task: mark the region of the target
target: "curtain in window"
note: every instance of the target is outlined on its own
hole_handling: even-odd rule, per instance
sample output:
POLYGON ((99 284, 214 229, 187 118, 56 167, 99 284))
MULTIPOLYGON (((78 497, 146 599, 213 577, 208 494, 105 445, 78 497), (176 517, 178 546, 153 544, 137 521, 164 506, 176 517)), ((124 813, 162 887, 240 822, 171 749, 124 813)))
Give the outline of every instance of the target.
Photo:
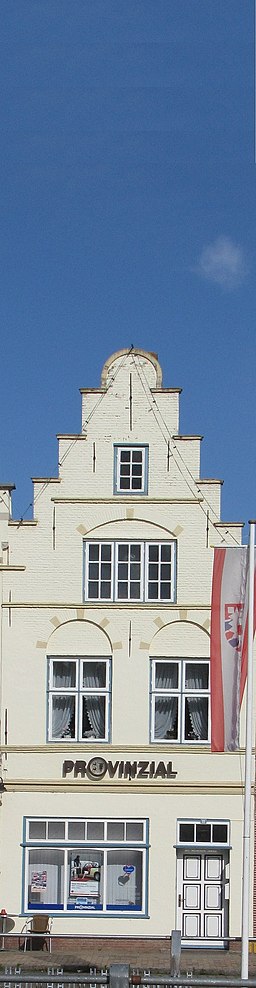
POLYGON ((188 707, 189 716, 193 731, 196 739, 206 740, 208 737, 208 701, 206 697, 188 697, 186 700, 188 707))
POLYGON ((156 739, 163 739, 172 734, 177 717, 177 697, 157 697, 155 703, 155 728, 154 735, 156 739))
MULTIPOLYGON (((177 697, 173 696, 157 696, 155 703, 155 728, 154 735, 156 739, 166 738, 168 734, 172 734, 175 724, 177 716, 177 697)), ((156 688, 170 690, 177 689, 178 683, 178 678, 177 663, 172 663, 157 662, 155 680, 156 688)))
MULTIPOLYGON (((201 696, 191 696, 186 699, 190 721, 195 737, 196 738, 204 740, 208 738, 208 701, 206 697, 201 696)), ((186 668, 186 688, 198 691, 207 688, 208 680, 208 668, 205 664, 187 663, 186 668)))
MULTIPOLYGON (((74 737, 74 696, 62 694, 63 695, 53 695, 52 700, 52 736, 55 738, 74 737)), ((61 662, 53 661, 53 678, 54 686, 58 689, 67 689, 75 686, 76 678, 76 668, 74 663, 66 661, 61 662)))
POLYGON ((62 695, 63 696, 53 696, 52 701, 52 736, 55 738, 74 737, 74 697, 62 695))
MULTIPOLYGON (((92 736, 102 738, 105 736, 105 695, 84 695, 83 702, 86 707, 87 716, 92 729, 92 736)), ((86 678, 87 686, 95 690, 102 686, 102 678, 101 665, 97 668, 96 662, 95 665, 90 668, 88 667, 86 678)))

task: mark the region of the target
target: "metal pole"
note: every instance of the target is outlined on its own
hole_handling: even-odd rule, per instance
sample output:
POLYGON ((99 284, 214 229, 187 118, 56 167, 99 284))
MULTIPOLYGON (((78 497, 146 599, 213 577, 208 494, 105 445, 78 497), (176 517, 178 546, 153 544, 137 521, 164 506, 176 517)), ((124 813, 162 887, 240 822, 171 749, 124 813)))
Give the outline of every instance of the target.
POLYGON ((112 964, 109 969, 109 988, 129 988, 129 965, 123 964, 112 964))
POLYGON ((246 719, 245 778, 244 803, 243 848, 242 898, 242 948, 241 971, 241 979, 248 980, 249 930, 250 895, 250 852, 251 806, 252 765, 253 707, 253 643, 254 621, 254 600, 255 540, 255 521, 250 521, 249 562, 249 572, 248 579, 249 583, 248 596, 248 642, 246 719))

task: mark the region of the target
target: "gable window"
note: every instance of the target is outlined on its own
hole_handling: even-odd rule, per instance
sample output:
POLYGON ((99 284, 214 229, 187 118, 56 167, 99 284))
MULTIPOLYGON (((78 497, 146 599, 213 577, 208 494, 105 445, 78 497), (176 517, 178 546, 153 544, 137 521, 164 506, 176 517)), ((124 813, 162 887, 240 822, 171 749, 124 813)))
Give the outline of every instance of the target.
POLYGON ((147 890, 148 821, 144 819, 86 819, 82 818, 56 819, 33 818, 25 821, 25 898, 24 905, 25 911, 51 911, 68 913, 105 914, 146 914, 147 890))
POLYGON ((137 445, 133 446, 124 445, 124 446, 114 446, 114 493, 122 493, 147 494, 148 488, 148 446, 141 446, 137 445))
POLYGON ((94 739, 101 741, 109 740, 110 720, 110 688, 111 660, 92 657, 55 657, 49 659, 48 678, 48 702, 49 706, 48 721, 48 741, 81 741, 85 742, 94 739))
POLYGON ((205 743, 209 742, 209 700, 210 696, 209 679, 209 661, 189 659, 168 659, 160 658, 152 660, 151 675, 151 741, 158 742, 165 741, 190 744, 205 743))
POLYGON ((86 600, 142 601, 151 602, 155 601, 166 602, 173 602, 175 598, 175 553, 176 545, 175 541, 162 543, 154 542, 89 542, 85 543, 85 578, 84 595, 86 600))

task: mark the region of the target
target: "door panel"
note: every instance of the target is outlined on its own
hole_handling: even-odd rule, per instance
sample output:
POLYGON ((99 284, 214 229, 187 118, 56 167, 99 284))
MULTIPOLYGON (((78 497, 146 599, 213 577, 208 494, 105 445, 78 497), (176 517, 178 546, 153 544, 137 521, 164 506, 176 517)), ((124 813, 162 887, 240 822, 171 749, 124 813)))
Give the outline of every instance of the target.
POLYGON ((215 854, 204 851, 199 853, 195 848, 195 853, 181 851, 177 858, 177 892, 178 896, 177 919, 177 928, 181 929, 184 945, 192 945, 196 938, 198 946, 209 945, 224 946, 224 939, 228 937, 227 918, 228 900, 228 884, 226 875, 228 860, 228 852, 215 854))

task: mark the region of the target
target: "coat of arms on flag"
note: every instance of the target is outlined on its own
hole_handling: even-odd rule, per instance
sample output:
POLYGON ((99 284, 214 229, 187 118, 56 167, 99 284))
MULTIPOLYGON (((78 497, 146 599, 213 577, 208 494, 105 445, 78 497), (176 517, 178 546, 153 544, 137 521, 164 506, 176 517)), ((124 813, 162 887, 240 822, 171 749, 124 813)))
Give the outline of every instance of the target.
POLYGON ((225 603, 224 607, 225 633, 226 638, 229 644, 239 652, 241 652, 242 644, 242 638, 243 628, 242 621, 244 606, 243 602, 237 603, 225 603))

